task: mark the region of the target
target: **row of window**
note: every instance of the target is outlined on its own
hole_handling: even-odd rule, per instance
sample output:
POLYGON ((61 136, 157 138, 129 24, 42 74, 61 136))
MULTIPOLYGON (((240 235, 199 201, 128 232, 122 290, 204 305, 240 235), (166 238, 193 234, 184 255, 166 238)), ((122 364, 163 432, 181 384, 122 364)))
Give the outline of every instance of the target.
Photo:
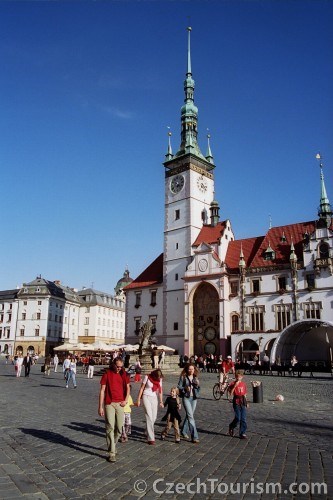
MULTIPOLYGON (((0 323, 3 323, 5 319, 5 313, 0 313, 0 323)), ((12 317, 12 313, 7 313, 7 317, 6 321, 7 323, 11 321, 12 317)))
MULTIPOLYGON (((98 307, 98 313, 101 314, 110 316, 112 315, 118 317, 123 315, 125 311, 118 310, 107 308, 102 307, 98 307)), ((89 314, 90 312, 90 306, 86 306, 85 311, 85 313, 89 314)))
MULTIPOLYGON (((39 326, 34 329, 34 334, 35 336, 39 336, 40 334, 40 330, 39 326)), ((23 326, 20 330, 20 336, 23 337, 25 336, 25 327, 23 326)))
MULTIPOLYGON (((140 331, 142 324, 142 318, 140 317, 135 317, 134 320, 135 326, 135 330, 134 330, 137 335, 141 332, 140 331)), ((149 319, 151 320, 152 324, 152 334, 158 333, 157 332, 157 327, 156 329, 157 320, 157 316, 150 316, 149 319)), ((173 325, 173 329, 174 331, 178 331, 178 322, 174 322, 173 325)))
MULTIPOLYGON (((110 319, 107 320, 107 324, 106 325, 106 320, 104 317, 101 321, 101 318, 98 318, 97 324, 100 326, 105 326, 109 327, 112 326, 112 327, 116 326, 116 328, 119 328, 123 323, 124 322, 114 320, 110 321, 110 319)), ((84 320, 84 325, 89 325, 90 323, 90 319, 89 317, 85 317, 84 320)))
MULTIPOLYGON (((261 278, 250 279, 250 293, 261 293, 261 278)), ((279 291, 286 291, 287 287, 287 276, 279 276, 276 280, 277 285, 276 290, 279 291)), ((315 275, 312 273, 308 273, 305 278, 306 282, 306 288, 315 288, 315 275)), ((230 293, 233 295, 237 295, 239 291, 239 281, 230 281, 230 293)))
MULTIPOLYGON (((279 304, 274 306, 276 325, 276 330, 282 330, 292 323, 292 304, 279 304)), ((249 319, 249 327, 251 331, 264 331, 264 322, 265 306, 257 305, 255 306, 247 307, 247 311, 249 319)), ((321 319, 322 302, 306 302, 301 305, 304 315, 304 319, 321 319)), ((240 330, 240 319, 238 314, 232 314, 231 319, 231 323, 232 333, 240 330)))
MULTIPOLYGON (((157 290, 150 290, 150 305, 154 307, 156 306, 157 302, 156 303, 157 297, 157 290)), ((135 307, 137 308, 141 306, 142 292, 136 292, 136 300, 135 307)), ((178 280, 178 276, 177 274, 177 278, 178 280)))
MULTIPOLYGON (((123 301, 113 297, 109 296, 102 296, 102 299, 105 304, 111 305, 117 307, 124 308, 124 303, 123 301)), ((96 299, 96 295, 86 295, 81 298, 86 302, 89 302, 96 299)))
MULTIPOLYGON (((97 329, 96 334, 98 336, 106 337, 107 338, 111 338, 124 339, 124 333, 116 330, 116 331, 112 329, 111 331, 109 330, 103 330, 97 329)), ((89 335, 89 329, 84 329, 84 336, 88 337, 89 335)), ((95 332, 94 331, 91 335, 95 336, 95 332)))
POLYGON ((0 339, 9 339, 10 335, 10 329, 8 328, 0 328, 0 339))
MULTIPOLYGON (((5 305, 4 303, 0 303, 0 311, 4 311, 5 305)), ((13 304, 11 303, 8 304, 7 302, 7 306, 9 310, 12 310, 13 306, 13 304)))

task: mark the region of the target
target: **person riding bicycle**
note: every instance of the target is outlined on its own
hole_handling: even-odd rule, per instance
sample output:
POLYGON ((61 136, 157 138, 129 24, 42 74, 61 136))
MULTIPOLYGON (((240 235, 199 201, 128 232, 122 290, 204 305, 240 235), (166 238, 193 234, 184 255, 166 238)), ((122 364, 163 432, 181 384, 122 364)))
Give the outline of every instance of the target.
POLYGON ((227 380, 228 378, 228 373, 231 371, 234 376, 235 374, 235 366, 232 360, 232 358, 229 354, 226 359, 222 361, 222 364, 220 370, 220 379, 219 379, 221 390, 223 385, 227 380))

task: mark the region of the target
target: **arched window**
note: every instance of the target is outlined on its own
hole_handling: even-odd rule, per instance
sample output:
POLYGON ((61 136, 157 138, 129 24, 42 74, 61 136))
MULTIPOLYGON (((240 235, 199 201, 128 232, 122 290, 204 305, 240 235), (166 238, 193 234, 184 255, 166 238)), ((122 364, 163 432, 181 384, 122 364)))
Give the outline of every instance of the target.
POLYGON ((237 314, 233 314, 231 317, 231 331, 234 332, 238 331, 239 329, 239 316, 237 314))
POLYGON ((322 242, 319 246, 319 258, 324 259, 329 258, 329 246, 326 242, 322 242))

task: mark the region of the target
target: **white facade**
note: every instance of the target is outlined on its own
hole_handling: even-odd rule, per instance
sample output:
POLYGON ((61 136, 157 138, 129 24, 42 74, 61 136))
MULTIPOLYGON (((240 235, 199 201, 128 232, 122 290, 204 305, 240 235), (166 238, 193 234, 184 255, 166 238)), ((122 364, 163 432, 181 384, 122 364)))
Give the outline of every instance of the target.
POLYGON ((125 336, 125 302, 122 296, 113 296, 104 292, 100 292, 92 289, 84 289, 77 293, 83 303, 80 308, 79 327, 79 340, 82 342, 93 342, 99 340, 106 342, 111 342, 117 344, 123 343, 125 336))
POLYGON ((15 300, 16 294, 16 290, 10 290, 8 291, 0 292, 0 353, 11 355, 14 350, 15 336, 15 332, 17 313, 17 301, 15 300))
POLYGON ((64 343, 93 342, 100 340, 109 343, 123 343, 125 335, 125 301, 122 295, 116 296, 89 289, 78 292, 72 288, 64 286, 58 281, 52 282, 39 277, 31 282, 23 284, 21 288, 16 290, 0 291, 0 353, 14 355, 18 350, 24 354, 28 351, 43 355, 51 352, 53 347, 64 343))
MULTIPOLYGON (((299 321, 319 320, 311 328, 320 328, 333 317, 333 252, 332 211, 327 197, 321 163, 321 195, 318 219, 270 229, 266 235, 242 240, 236 240, 229 220, 219 221, 218 204, 214 199, 214 164, 209 142, 206 157, 202 155, 197 142, 197 109, 193 101, 194 83, 192 77, 189 53, 185 85, 185 103, 181 110, 181 144, 176 156, 172 154, 170 140, 165 164, 164 253, 126 288, 127 306, 126 341, 133 342, 139 326, 148 319, 152 313, 149 303, 150 287, 158 288, 158 303, 155 308, 157 329, 155 339, 158 343, 169 345, 188 355, 231 354, 242 361, 250 360, 257 354, 269 353, 278 337, 294 323, 300 332, 299 321), (163 290, 163 302, 159 299, 163 290)), ((308 325, 304 327, 304 336, 310 336, 308 325)))

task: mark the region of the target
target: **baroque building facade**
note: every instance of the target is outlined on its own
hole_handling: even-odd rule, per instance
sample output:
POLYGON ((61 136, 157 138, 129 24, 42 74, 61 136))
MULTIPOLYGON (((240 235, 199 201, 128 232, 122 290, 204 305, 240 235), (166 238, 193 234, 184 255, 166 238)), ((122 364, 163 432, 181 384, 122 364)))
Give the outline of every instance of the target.
POLYGON ((229 219, 220 221, 218 203, 215 199, 214 173, 215 165, 208 136, 207 153, 202 155, 198 142, 198 109, 194 103, 194 81, 192 76, 190 42, 191 28, 188 28, 187 70, 184 84, 185 102, 181 109, 181 144, 176 154, 172 153, 170 137, 165 162, 165 195, 164 252, 124 289, 126 296, 126 342, 136 343, 142 324, 150 319, 153 324, 154 339, 160 344, 166 344, 187 355, 197 354, 232 355, 234 359, 251 360, 256 355, 271 354, 272 359, 279 356, 286 359, 296 353, 303 359, 327 359, 332 356, 333 328, 332 316, 333 302, 333 247, 332 212, 325 186, 322 161, 319 155, 321 195, 317 218, 311 221, 270 228, 265 235, 244 239, 236 239, 229 219))
MULTIPOLYGON (((52 352, 53 348, 64 343, 75 344, 79 342, 90 343, 101 341, 108 343, 119 344, 124 342, 125 326, 125 300, 122 294, 121 279, 118 282, 115 295, 102 292, 90 288, 79 291, 75 289, 62 285, 60 281, 49 281, 40 276, 16 290, 0 291, 0 353, 4 354, 13 355, 20 351, 24 353, 28 351, 44 355, 52 352)), ((131 281, 127 270, 125 285, 131 281)))

